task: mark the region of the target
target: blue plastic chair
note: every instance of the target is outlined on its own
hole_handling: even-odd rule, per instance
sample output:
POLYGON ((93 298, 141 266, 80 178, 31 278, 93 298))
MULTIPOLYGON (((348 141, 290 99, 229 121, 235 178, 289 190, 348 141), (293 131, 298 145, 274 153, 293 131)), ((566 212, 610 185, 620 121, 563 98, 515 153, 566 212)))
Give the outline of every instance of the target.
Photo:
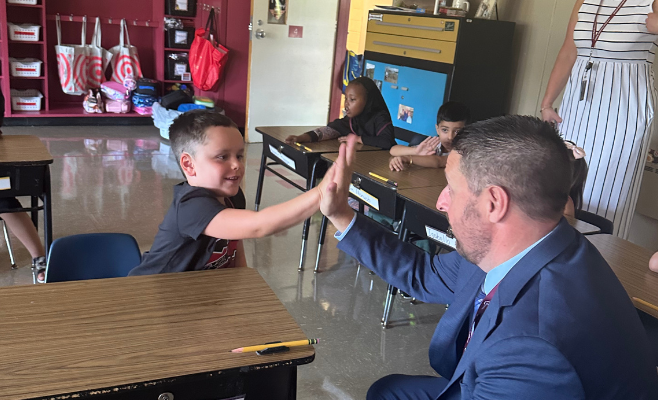
POLYGON ((141 262, 141 254, 137 243, 134 237, 128 234, 114 233, 97 233, 73 235, 57 239, 52 244, 48 257, 46 276, 46 283, 81 280, 110 278, 127 276, 130 271, 141 262))

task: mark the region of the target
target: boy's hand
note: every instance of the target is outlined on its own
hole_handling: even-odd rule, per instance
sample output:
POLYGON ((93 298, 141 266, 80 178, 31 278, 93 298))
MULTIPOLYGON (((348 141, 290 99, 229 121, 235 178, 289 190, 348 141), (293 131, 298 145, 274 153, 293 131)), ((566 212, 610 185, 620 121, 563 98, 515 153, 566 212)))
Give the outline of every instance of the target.
POLYGON ((391 171, 403 171, 405 168, 405 163, 408 164, 409 162, 409 157, 407 156, 398 156, 394 157, 389 158, 389 167, 391 171))
POLYGON ((419 144, 415 149, 417 155, 432 155, 436 154, 436 149, 440 143, 440 139, 437 135, 433 137, 429 137, 419 144))
POLYGON ((350 223, 354 215, 354 211, 349 206, 347 202, 352 174, 352 164, 355 158, 355 149, 357 141, 357 136, 351 134, 346 137, 345 144, 341 144, 337 160, 327 173, 320 186, 320 209, 323 214, 329 218, 336 228, 340 231, 345 230, 350 223))

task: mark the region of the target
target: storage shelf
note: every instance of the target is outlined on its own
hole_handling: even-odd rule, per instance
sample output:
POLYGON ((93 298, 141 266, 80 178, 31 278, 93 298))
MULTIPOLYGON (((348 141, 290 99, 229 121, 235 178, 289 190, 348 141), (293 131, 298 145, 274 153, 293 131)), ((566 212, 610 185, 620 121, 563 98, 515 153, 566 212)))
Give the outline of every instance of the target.
POLYGON ((14 76, 10 76, 10 79, 25 80, 45 80, 45 78, 44 76, 36 77, 24 77, 14 76))
POLYGON ((181 83, 193 85, 193 81, 189 80, 191 81, 174 80, 164 80, 165 83, 181 83))
POLYGON ((196 17, 177 16, 174 15, 165 15, 165 17, 170 18, 175 18, 185 20, 196 20, 196 17))
POLYGON ((20 4, 8 3, 8 2, 5 4, 9 7, 18 7, 37 8, 43 8, 43 5, 41 4, 34 5, 20 4))
POLYGON ((133 112, 123 114, 111 113, 95 113, 91 114, 85 112, 82 106, 82 103, 61 103, 59 104, 51 104, 48 111, 43 110, 39 111, 11 111, 11 117, 17 116, 24 117, 88 117, 92 118, 97 117, 151 117, 151 115, 143 115, 133 112))
POLYGON ((190 52, 190 49, 185 49, 169 48, 165 47, 165 51, 180 52, 190 52))
POLYGON ((42 45, 45 43, 42 41, 21 41, 9 40, 9 43, 12 44, 35 44, 42 45))

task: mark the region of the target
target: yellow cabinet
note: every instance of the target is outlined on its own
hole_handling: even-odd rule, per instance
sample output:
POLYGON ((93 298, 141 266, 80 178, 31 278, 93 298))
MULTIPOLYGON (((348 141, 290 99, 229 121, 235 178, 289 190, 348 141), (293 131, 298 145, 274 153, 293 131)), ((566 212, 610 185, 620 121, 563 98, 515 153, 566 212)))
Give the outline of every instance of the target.
POLYGON ((447 64, 453 64, 455 56, 456 42, 445 41, 406 37, 387 34, 373 33, 369 32, 366 38, 365 50, 384 54, 388 54, 424 60, 439 62, 447 64))
POLYGON ((455 19, 433 18, 401 15, 383 14, 373 12, 369 13, 368 32, 427 39, 439 40, 456 42, 458 34, 460 20, 455 19))

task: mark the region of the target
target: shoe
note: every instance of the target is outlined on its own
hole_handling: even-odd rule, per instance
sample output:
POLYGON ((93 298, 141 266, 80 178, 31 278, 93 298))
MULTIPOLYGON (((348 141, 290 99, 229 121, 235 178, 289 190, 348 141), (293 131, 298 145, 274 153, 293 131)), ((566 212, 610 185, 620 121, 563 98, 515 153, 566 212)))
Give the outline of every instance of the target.
POLYGON ((35 283, 45 283, 45 273, 47 264, 45 256, 40 256, 42 257, 37 257, 32 260, 32 266, 33 278, 35 283))
POLYGON ((403 299, 410 299, 413 297, 411 296, 405 292, 401 290, 400 289, 400 294, 403 299))

